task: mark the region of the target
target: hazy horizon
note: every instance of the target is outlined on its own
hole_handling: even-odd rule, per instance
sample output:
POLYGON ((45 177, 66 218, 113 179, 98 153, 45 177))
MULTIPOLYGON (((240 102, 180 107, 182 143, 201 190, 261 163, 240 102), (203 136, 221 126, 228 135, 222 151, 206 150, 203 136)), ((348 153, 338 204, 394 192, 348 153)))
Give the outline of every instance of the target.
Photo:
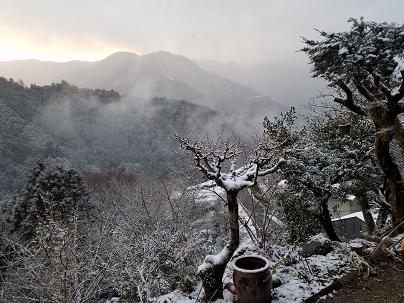
POLYGON ((218 2, 211 0, 196 0, 192 1, 178 0, 166 1, 162 0, 134 1, 125 0, 102 2, 93 0, 87 1, 52 1, 48 0, 32 1, 17 0, 3 3, 0 13, 0 61, 6 61, 24 59, 35 59, 60 62, 73 60, 94 61, 99 60, 117 51, 129 51, 141 55, 162 50, 181 55, 196 60, 211 60, 226 63, 232 62, 245 66, 270 62, 287 62, 300 65, 306 63, 306 58, 300 53, 295 52, 301 47, 301 36, 315 37, 314 28, 336 31, 348 29, 347 19, 351 17, 359 18, 361 16, 376 21, 401 22, 404 2, 397 0, 384 1, 366 0, 351 1, 345 0, 339 2, 319 0, 295 1, 255 0, 257 1, 226 0, 218 2))
MULTIPOLYGON (((314 28, 330 31, 343 31, 349 28, 348 19, 362 17, 379 22, 404 22, 402 15, 404 2, 399 0, 378 1, 374 0, 341 1, 319 0, 295 1, 256 0, 252 1, 232 0, 215 1, 211 0, 157 0, 77 1, 52 1, 48 0, 30 1, 17 0, 3 3, 0 13, 0 62, 31 59, 56 62, 81 61, 99 61, 117 52, 124 51, 142 55, 163 51, 186 57, 200 65, 203 69, 249 87, 283 104, 306 104, 326 86, 322 81, 311 79, 308 58, 298 50, 302 47, 302 36, 314 38, 318 36, 314 28)), ((1 76, 12 76, 22 79, 30 72, 42 76, 35 71, 9 73, 3 68, 1 76)))

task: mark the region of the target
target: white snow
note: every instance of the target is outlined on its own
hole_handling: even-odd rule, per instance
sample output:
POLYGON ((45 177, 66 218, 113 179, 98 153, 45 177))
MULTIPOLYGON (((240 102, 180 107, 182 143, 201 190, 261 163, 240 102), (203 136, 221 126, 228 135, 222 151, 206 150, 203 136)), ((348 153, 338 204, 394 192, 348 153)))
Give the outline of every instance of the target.
MULTIPOLYGON (((236 257, 241 253, 251 255, 257 254, 264 255, 269 261, 273 277, 279 278, 283 285, 273 290, 273 303, 299 303, 310 297, 330 285, 335 281, 353 270, 350 261, 349 255, 351 250, 348 244, 333 243, 335 249, 325 256, 315 255, 308 258, 304 258, 300 256, 300 248, 292 245, 272 245, 265 253, 254 247, 245 246, 243 241, 235 255, 236 257)), ((224 278, 224 283, 232 282, 232 274, 234 262, 229 262, 224 278)), ((322 234, 310 238, 319 241, 331 241, 322 234)))
MULTIPOLYGON (((266 251, 262 251, 254 245, 254 243, 249 237, 243 225, 240 225, 240 246, 233 256, 236 258, 242 255, 260 255, 266 257, 273 276, 279 278, 282 284, 277 288, 273 290, 273 303, 294 303, 301 302, 322 290, 341 277, 353 270, 351 265, 349 256, 352 248, 347 244, 332 243, 334 250, 325 256, 315 255, 308 258, 303 258, 300 254, 301 248, 293 245, 282 245, 272 244, 266 251)), ((216 203, 222 203, 221 198, 224 194, 223 189, 218 186, 214 182, 210 181, 188 189, 194 191, 196 197, 195 202, 207 206, 206 218, 216 215, 213 209, 209 209, 211 204, 216 203)), ((203 297, 203 289, 201 289, 201 282, 191 294, 184 294, 178 291, 173 292, 155 299, 153 302, 162 303, 188 303, 195 302, 203 297)), ((207 266, 221 262, 228 251, 226 246, 218 255, 208 255, 203 264, 199 266, 198 271, 205 270, 207 266)), ((234 261, 228 263, 223 279, 224 284, 232 281, 232 277, 234 265, 234 261)), ((216 301, 216 303, 226 303, 233 302, 233 296, 226 289, 224 292, 225 298, 221 300, 216 301)), ((310 238, 320 242, 331 241, 322 234, 310 238)), ((243 207, 240 207, 240 218, 246 220, 248 216, 243 207)), ((347 216, 361 216, 357 212, 347 216)), ((249 221, 250 229, 255 230, 249 221)))
POLYGON ((360 212, 355 212, 344 216, 333 219, 332 220, 332 221, 336 221, 350 218, 354 218, 354 217, 358 218, 363 221, 365 221, 364 218, 362 211, 358 211, 360 212))
MULTIPOLYGON (((332 221, 336 221, 345 219, 354 218, 354 217, 358 218, 364 222, 365 221, 364 216, 362 211, 358 211, 344 216, 332 219, 332 221)), ((371 214, 374 220, 377 220, 378 214, 375 212, 371 212, 371 214)))
MULTIPOLYGON (((188 191, 192 192, 196 195, 195 202, 196 204, 203 205, 208 210, 212 210, 216 204, 222 202, 218 200, 224 199, 225 195, 224 189, 218 186, 214 181, 208 181, 192 187, 187 188, 188 191)), ((211 213, 214 215, 214 212, 211 213)))
POLYGON ((276 224, 281 227, 285 227, 286 225, 285 223, 280 220, 274 215, 272 216, 271 216, 270 220, 276 224))
POLYGON ((182 192, 178 191, 173 191, 171 194, 171 199, 176 200, 180 199, 182 196, 182 192))
POLYGON ((206 271, 209 268, 213 266, 224 262, 223 260, 229 255, 229 251, 227 247, 226 245, 219 254, 214 255, 210 255, 206 256, 204 262, 198 267, 197 271, 198 273, 206 271))
POLYGON ((273 291, 273 302, 285 303, 298 302, 302 302, 306 299, 317 293, 321 290, 330 285, 336 280, 343 276, 352 270, 348 256, 349 247, 341 245, 333 251, 325 256, 315 255, 308 258, 297 257, 297 263, 290 265, 282 265, 273 273, 281 280, 282 285, 273 291))
POLYGON ((288 180, 284 179, 285 180, 280 180, 282 181, 278 182, 277 186, 282 189, 283 189, 287 188, 288 184, 288 180))
MULTIPOLYGON (((153 302, 158 303, 192 303, 199 302, 201 302, 196 300, 201 299, 202 295, 202 291, 199 297, 194 295, 187 295, 177 291, 176 291, 174 292, 173 292, 155 299, 153 302)), ((224 299, 220 299, 215 301, 215 303, 227 303, 234 302, 228 298, 225 297, 224 299)))
POLYGON ((348 49, 344 47, 342 48, 338 51, 338 55, 342 55, 348 53, 348 49))
POLYGON ((309 240, 311 243, 312 241, 317 242, 323 244, 330 242, 332 241, 323 234, 324 233, 320 233, 316 235, 311 237, 309 240))
POLYGON ((357 198, 356 197, 356 196, 351 194, 347 194, 349 195, 346 195, 346 199, 351 201, 357 198))
POLYGON ((350 241, 349 242, 349 246, 352 248, 361 248, 366 247, 375 248, 377 244, 373 242, 371 242, 365 239, 359 238, 357 238, 350 241))
POLYGON ((111 298, 106 300, 105 303, 117 303, 121 300, 120 299, 119 297, 113 297, 111 298))

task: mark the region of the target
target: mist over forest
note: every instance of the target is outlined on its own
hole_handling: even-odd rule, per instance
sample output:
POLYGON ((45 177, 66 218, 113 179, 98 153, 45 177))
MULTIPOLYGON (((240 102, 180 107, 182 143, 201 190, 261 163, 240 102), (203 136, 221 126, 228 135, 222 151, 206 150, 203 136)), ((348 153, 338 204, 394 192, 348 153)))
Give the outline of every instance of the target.
POLYGON ((257 131, 262 132, 261 124, 265 116, 273 116, 286 108, 250 88, 203 70, 196 64, 184 57, 163 52, 142 56, 120 51, 98 62, 72 62, 64 63, 33 61, 0 62, 0 69, 11 79, 2 78, 0 96, 4 129, 2 135, 6 140, 2 141, 2 196, 20 188, 26 171, 36 160, 49 157, 65 158, 76 168, 86 173, 105 172, 117 172, 137 175, 154 170, 159 174, 181 174, 184 168, 184 159, 172 137, 174 133, 192 133, 207 137, 220 133, 239 136, 245 140, 251 140, 257 131), (20 152, 14 152, 17 145, 20 152))
POLYGON ((48 86, 36 86, 26 87, 11 80, 1 79, 1 118, 2 122, 1 143, 1 193, 3 198, 5 194, 21 189, 27 169, 37 160, 50 157, 55 158, 65 158, 74 167, 86 173, 117 172, 137 175, 155 170, 159 174, 180 174, 185 167, 183 155, 180 154, 172 136, 174 132, 187 132, 207 135, 218 129, 228 133, 233 132, 230 123, 226 123, 222 115, 206 107, 196 105, 188 102, 156 97, 148 100, 124 97, 114 91, 80 89, 65 82, 48 86))
POLYGON ((169 0, 102 2, 96 0, 61 2, 45 0, 33 3, 17 0, 1 6, 0 22, 0 303, 207 303, 402 302, 404 273, 404 48, 403 2, 396 0, 386 3, 374 0, 331 2, 316 0, 299 1, 169 0))

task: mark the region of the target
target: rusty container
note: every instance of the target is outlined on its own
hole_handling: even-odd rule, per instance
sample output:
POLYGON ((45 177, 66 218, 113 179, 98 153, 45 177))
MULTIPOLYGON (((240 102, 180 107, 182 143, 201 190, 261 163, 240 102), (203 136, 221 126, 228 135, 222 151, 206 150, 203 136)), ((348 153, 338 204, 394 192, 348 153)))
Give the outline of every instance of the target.
POLYGON ((264 257, 256 255, 249 255, 236 258, 233 262, 233 281, 238 299, 240 303, 270 303, 272 300, 271 294, 272 284, 272 276, 269 267, 269 261, 264 257))

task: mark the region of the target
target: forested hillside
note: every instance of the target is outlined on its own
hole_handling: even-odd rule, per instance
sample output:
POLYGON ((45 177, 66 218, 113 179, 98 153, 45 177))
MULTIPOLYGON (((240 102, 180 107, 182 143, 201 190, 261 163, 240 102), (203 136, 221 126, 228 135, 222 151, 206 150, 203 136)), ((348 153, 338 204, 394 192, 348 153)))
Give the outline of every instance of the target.
POLYGON ((225 123, 220 122, 218 114, 206 108, 183 101, 175 101, 162 98, 155 98, 149 101, 120 96, 116 91, 80 89, 65 82, 44 86, 25 86, 10 79, 0 78, 0 119, 2 123, 0 137, 0 190, 1 196, 19 189, 24 182, 25 169, 31 166, 36 160, 49 157, 54 158, 58 157, 67 159, 75 168, 85 172, 120 172, 130 174, 141 174, 152 169, 158 174, 178 174, 184 166, 183 158, 172 141, 171 132, 176 131, 184 132, 193 130, 202 134, 209 131, 210 122, 216 127, 229 128, 225 123))
MULTIPOLYGON (((348 19, 348 24, 334 23, 341 4, 291 1, 283 16, 276 1, 261 1, 267 4, 232 1, 188 1, 155 1, 159 6, 148 7, 154 1, 108 1, 66 3, 61 14, 59 4, 46 0, 32 6, 14 1, 10 9, 5 2, 0 11, 0 222, 0 303, 218 303, 403 302, 404 246, 404 24, 379 21, 395 10, 393 5, 357 4, 358 11, 377 11, 376 22, 361 17, 348 19), (239 53, 240 62, 230 64, 232 54, 239 53), (305 22, 311 21, 310 31, 304 29, 305 22), (317 11, 322 20, 309 17, 317 11), (69 24, 65 33, 59 22, 69 24), (199 28, 191 24, 201 18, 199 28), (254 6, 254 15, 245 14, 254 6), (326 86, 314 95, 319 85, 326 86), (325 30, 311 31, 314 26, 325 30)), ((344 14, 353 4, 346 2, 343 7, 344 14)))

